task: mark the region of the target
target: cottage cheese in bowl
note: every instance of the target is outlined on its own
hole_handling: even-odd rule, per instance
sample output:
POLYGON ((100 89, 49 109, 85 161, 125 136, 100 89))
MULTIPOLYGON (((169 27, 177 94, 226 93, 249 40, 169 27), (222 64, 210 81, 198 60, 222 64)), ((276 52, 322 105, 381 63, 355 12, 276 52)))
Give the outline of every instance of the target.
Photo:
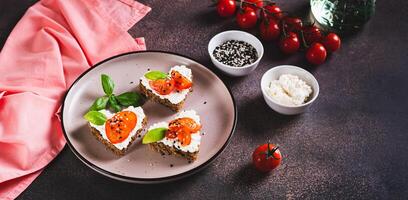
POLYGON ((309 96, 312 94, 312 88, 304 81, 295 75, 289 74, 282 74, 278 80, 272 80, 266 90, 268 94, 272 99, 278 103, 289 106, 296 106, 301 105, 307 101, 309 96))
POLYGON ((272 68, 265 72, 261 79, 261 90, 265 101, 269 107, 280 114, 289 115, 302 114, 316 100, 319 94, 319 85, 315 77, 309 72, 299 67, 288 65, 281 65, 272 68))

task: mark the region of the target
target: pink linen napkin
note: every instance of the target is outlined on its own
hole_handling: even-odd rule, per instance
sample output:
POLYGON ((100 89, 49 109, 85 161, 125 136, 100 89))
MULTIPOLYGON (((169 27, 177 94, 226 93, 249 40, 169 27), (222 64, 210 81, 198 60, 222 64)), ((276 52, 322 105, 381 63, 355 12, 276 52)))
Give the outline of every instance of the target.
POLYGON ((42 170, 61 150, 65 144, 60 122, 56 113, 61 103, 62 96, 66 90, 80 74, 94 64, 111 56, 130 51, 145 50, 145 44, 143 38, 134 39, 126 31, 149 12, 150 8, 132 0, 42 0, 31 7, 14 28, 0 54, 0 199, 12 199, 16 197, 40 174, 42 170))

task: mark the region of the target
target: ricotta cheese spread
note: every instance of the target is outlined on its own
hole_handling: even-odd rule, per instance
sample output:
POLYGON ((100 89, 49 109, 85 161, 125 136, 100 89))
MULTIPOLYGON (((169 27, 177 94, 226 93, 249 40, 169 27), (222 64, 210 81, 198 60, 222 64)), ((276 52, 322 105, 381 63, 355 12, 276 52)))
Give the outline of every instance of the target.
MULTIPOLYGON (((141 79, 141 84, 143 84, 147 89, 151 91, 162 99, 167 99, 173 104, 177 104, 184 100, 185 99, 187 94, 189 93, 190 89, 184 89, 180 91, 173 92, 167 95, 162 95, 157 92, 150 87, 149 80, 144 76, 142 76, 141 79)), ((184 65, 179 65, 181 66, 175 66, 170 69, 169 74, 174 70, 178 72, 189 80, 192 81, 192 71, 184 65)))
POLYGON ((277 103, 289 106, 297 106, 305 103, 312 92, 312 88, 304 81, 297 76, 289 74, 283 74, 276 80, 271 81, 269 85, 266 89, 268 95, 277 103))
MULTIPOLYGON (((143 124, 142 123, 145 117, 145 115, 142 108, 141 107, 137 107, 129 106, 128 108, 121 110, 124 111, 129 111, 135 113, 137 117, 137 120, 135 128, 130 132, 128 137, 123 141, 119 143, 113 144, 114 146, 120 150, 127 148, 132 139, 136 134, 138 130, 142 128, 143 124)), ((98 130, 101 135, 106 141, 110 142, 106 134, 105 127, 106 122, 102 125, 97 125, 90 123, 88 124, 94 128, 98 130)), ((98 111, 102 113, 106 116, 107 120, 108 119, 112 118, 115 114, 116 113, 112 113, 108 110, 105 109, 98 111)))
MULTIPOLYGON (((179 142, 177 138, 170 138, 164 137, 162 140, 158 141, 168 146, 177 148, 178 149, 185 152, 195 152, 199 150, 199 146, 201 141, 201 135, 199 130, 198 132, 191 134, 191 142, 190 144, 186 146, 182 146, 180 142, 179 142)), ((197 123, 200 124, 200 118, 193 109, 188 111, 182 111, 175 119, 179 118, 188 117, 192 119, 197 123)), ((166 122, 158 122, 160 123, 156 123, 149 127, 148 131, 149 131, 156 128, 168 128, 168 123, 166 122)))

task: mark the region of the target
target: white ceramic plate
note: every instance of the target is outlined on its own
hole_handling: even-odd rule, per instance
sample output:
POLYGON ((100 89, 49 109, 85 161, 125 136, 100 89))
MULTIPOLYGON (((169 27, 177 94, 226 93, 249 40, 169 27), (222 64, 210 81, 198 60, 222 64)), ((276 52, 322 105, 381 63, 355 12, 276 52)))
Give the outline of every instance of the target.
MULTIPOLYGON (((69 146, 75 155, 88 166, 98 172, 109 177, 123 181, 141 183, 155 183, 179 179, 202 169, 213 161, 226 147, 235 129, 237 116, 235 101, 229 90, 217 76, 198 62, 184 56, 166 52, 156 51, 147 51, 122 54, 108 59, 96 65, 82 74, 72 85, 65 96, 62 107, 62 125, 65 137, 69 146), (205 134, 202 138, 198 158, 193 164, 182 158, 171 156, 163 156, 153 151, 146 145, 141 144, 140 137, 135 141, 124 156, 120 157, 105 149, 105 146, 94 138, 87 126, 87 122, 82 117, 96 98, 104 95, 100 81, 100 74, 108 74, 115 82, 114 93, 118 94, 128 91, 137 91, 140 77, 149 70, 158 70, 167 72, 173 65, 185 65, 192 69, 194 79, 193 92, 188 95, 183 110, 195 109, 201 118, 202 130, 205 134)), ((161 121, 168 121, 174 118, 177 114, 166 107, 156 103, 149 101, 142 106, 148 118, 147 128, 154 123, 161 121)))

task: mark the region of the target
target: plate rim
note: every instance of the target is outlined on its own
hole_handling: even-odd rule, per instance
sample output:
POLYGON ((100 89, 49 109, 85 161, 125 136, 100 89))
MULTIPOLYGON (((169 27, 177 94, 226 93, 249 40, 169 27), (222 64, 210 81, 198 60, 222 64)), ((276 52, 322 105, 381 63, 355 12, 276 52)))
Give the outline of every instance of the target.
POLYGON ((238 115, 236 102, 231 90, 220 77, 211 70, 204 65, 199 62, 195 59, 181 54, 172 52, 159 50, 147 50, 143 51, 133 51, 119 54, 105 59, 97 63, 89 68, 78 76, 65 93, 62 100, 60 117, 61 119, 61 126, 63 134, 67 144, 71 150, 76 156, 80 160, 86 165, 95 171, 107 177, 128 182, 141 183, 157 183, 164 182, 181 179, 202 170, 215 160, 226 148, 229 144, 234 133, 236 128, 238 115), (232 100, 234 111, 234 118, 233 125, 227 140, 223 145, 213 156, 203 163, 187 171, 177 174, 169 176, 157 178, 143 178, 131 177, 118 174, 109 171, 101 168, 91 162, 81 155, 74 147, 71 143, 67 135, 64 125, 64 108, 66 99, 69 93, 75 84, 85 75, 97 67, 111 60, 128 55, 135 54, 142 54, 145 53, 161 53, 173 55, 189 59, 203 66, 216 76, 223 84, 226 88, 232 100))

